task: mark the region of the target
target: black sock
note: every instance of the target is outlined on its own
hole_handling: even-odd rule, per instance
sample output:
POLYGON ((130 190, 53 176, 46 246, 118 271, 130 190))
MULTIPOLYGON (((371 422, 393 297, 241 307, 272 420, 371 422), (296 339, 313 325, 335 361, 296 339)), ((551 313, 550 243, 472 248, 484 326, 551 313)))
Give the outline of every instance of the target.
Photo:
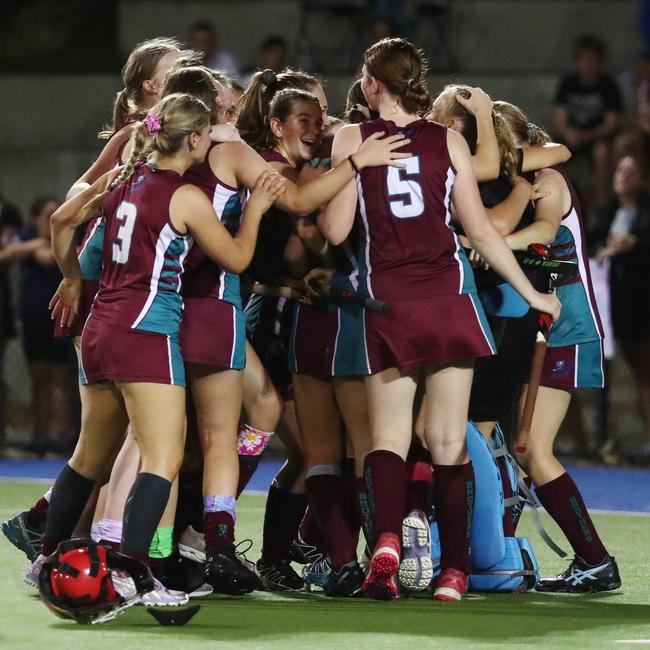
POLYGON ((95 481, 84 477, 66 464, 59 474, 53 486, 43 540, 43 555, 49 555, 55 550, 58 543, 70 538, 94 487, 95 481))
POLYGON ((160 476, 149 473, 140 473, 135 481, 125 504, 121 550, 126 554, 140 560, 146 560, 153 536, 163 514, 169 498, 171 489, 171 482, 160 476))
POLYGON ((265 511, 263 530, 263 545, 261 562, 266 565, 274 564, 283 560, 288 560, 292 543, 305 512, 307 505, 306 495, 283 490, 272 484, 269 489, 265 511))

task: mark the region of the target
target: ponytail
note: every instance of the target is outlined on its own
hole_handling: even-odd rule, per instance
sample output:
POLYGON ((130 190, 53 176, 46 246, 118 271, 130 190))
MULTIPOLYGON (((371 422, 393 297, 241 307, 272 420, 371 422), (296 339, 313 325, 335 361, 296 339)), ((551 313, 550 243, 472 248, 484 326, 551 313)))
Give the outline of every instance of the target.
POLYGON ((527 132, 528 144, 531 146, 541 146, 551 141, 549 134, 540 127, 532 122, 527 122, 527 132))
POLYGON ((400 104, 407 113, 422 115, 428 111, 431 104, 431 100, 429 92, 420 79, 409 79, 406 89, 400 97, 400 104))
POLYGON ((279 91, 287 89, 296 89, 308 92, 321 83, 317 78, 304 72, 287 68, 282 73, 278 74, 269 69, 257 72, 251 77, 248 87, 238 102, 238 115, 236 125, 243 138, 249 145, 258 150, 268 148, 273 145, 273 138, 269 126, 270 108, 273 98, 279 91))
POLYGON ((131 105, 129 101, 128 90, 124 88, 116 94, 116 96, 113 107, 113 116, 111 126, 101 131, 97 136, 101 139, 108 139, 127 124, 128 119, 132 112, 131 105))
POLYGON ((493 126, 497 141, 499 150, 500 164, 500 172, 506 176, 513 182, 518 174, 518 167, 517 148, 514 142, 511 131, 503 117, 493 110, 492 115, 493 126))

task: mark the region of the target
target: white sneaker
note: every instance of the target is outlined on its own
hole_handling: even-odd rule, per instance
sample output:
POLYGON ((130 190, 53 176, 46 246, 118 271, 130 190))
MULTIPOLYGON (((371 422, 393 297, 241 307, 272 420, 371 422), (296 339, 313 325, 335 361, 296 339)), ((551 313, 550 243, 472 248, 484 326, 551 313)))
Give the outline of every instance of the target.
POLYGON ((197 531, 190 525, 183 531, 178 544, 178 549, 181 555, 186 558, 199 563, 206 563, 205 546, 205 539, 203 534, 197 531))
POLYGON ((24 582, 29 585, 39 590, 39 575, 44 563, 47 558, 45 555, 39 554, 24 576, 24 582))
POLYGON ((167 589, 158 579, 154 578, 154 586, 153 590, 143 595, 139 600, 139 604, 147 606, 178 606, 187 604, 189 599, 187 594, 184 592, 167 589))
POLYGON ((126 600, 133 598, 136 595, 137 591, 134 580, 124 571, 111 571, 111 580, 116 591, 126 600))
POLYGON ((205 583, 199 587, 188 595, 190 599, 197 598, 201 598, 206 597, 210 595, 214 592, 214 588, 207 583, 205 583))

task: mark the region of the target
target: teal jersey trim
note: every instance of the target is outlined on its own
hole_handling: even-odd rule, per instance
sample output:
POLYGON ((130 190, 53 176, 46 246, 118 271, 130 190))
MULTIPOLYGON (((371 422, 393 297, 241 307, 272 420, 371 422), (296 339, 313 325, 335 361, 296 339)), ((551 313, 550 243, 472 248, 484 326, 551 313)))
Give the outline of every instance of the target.
POLYGON ((103 262, 103 247, 105 228, 105 222, 103 218, 94 226, 94 231, 84 243, 79 255, 78 259, 83 280, 98 281, 101 275, 103 262))

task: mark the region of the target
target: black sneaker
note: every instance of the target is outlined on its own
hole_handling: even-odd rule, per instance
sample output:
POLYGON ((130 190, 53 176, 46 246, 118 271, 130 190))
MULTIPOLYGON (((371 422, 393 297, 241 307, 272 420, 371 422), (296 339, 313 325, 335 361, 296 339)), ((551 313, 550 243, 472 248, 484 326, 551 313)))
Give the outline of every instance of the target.
POLYGON ((305 541, 298 532, 291 545, 290 554, 291 560, 300 564, 315 564, 320 562, 328 556, 327 550, 323 548, 305 541))
POLYGON ((262 585, 262 589, 268 591, 305 591, 307 587, 305 580, 295 572, 288 560, 283 560, 269 565, 265 565, 259 560, 256 566, 256 572, 262 585))
POLYGON ((202 565, 183 557, 180 554, 176 553, 165 563, 164 568, 152 567, 152 573, 164 586, 171 590, 184 592, 189 594, 194 592, 205 583, 205 569, 202 565))
POLYGON ((343 566, 339 572, 331 571, 327 582, 324 588, 325 595, 331 597, 345 597, 361 595, 362 584, 365 576, 363 571, 357 562, 355 561, 343 566))
POLYGON ((2 523, 2 532, 9 541, 17 548, 25 553, 32 564, 41 552, 41 538, 45 528, 45 522, 41 526, 35 527, 29 523, 27 511, 24 511, 14 517, 2 523))
POLYGON ((561 574, 551 578, 541 579, 536 586, 536 591, 543 592, 577 593, 609 591, 617 589, 622 585, 617 565, 614 557, 608 556, 603 563, 593 566, 589 565, 580 558, 576 556, 567 569, 561 574))
POLYGON ((216 547, 206 549, 205 581, 212 586, 215 592, 233 595, 242 595, 260 588, 260 582, 256 575, 244 566, 237 558, 234 547, 216 547))

